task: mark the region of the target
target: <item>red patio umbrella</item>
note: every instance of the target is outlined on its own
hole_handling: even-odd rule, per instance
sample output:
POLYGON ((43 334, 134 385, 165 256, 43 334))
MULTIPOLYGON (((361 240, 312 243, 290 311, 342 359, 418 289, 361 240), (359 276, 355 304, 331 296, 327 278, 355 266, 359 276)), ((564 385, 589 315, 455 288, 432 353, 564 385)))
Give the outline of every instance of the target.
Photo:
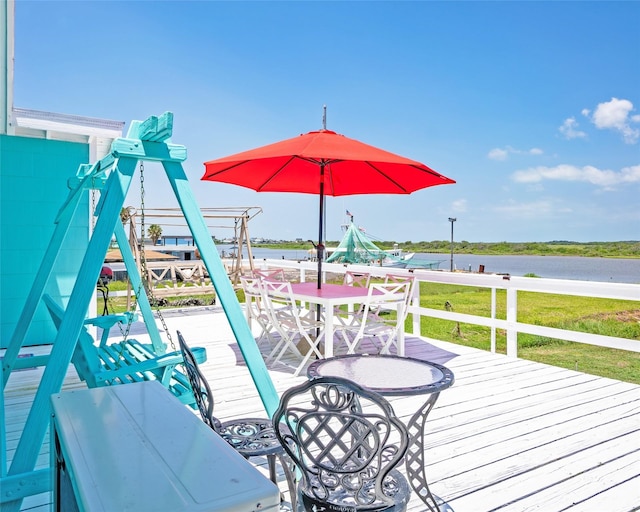
POLYGON ((431 186, 456 183, 455 181, 442 175, 421 163, 363 143, 328 130, 322 129, 254 149, 218 159, 205 162, 205 173, 201 179, 233 184, 253 189, 259 192, 293 192, 318 194, 320 199, 320 211, 318 245, 318 288, 321 288, 321 271, 324 247, 323 238, 324 197, 363 194, 407 194, 431 186))

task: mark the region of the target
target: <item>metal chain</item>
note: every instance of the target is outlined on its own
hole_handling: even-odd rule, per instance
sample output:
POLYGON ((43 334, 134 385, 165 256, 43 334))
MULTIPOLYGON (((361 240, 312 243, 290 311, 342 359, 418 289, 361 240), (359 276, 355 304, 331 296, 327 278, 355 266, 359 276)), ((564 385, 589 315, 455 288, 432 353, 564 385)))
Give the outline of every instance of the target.
MULTIPOLYGON (((124 351, 125 343, 129 335, 133 319, 133 315, 131 311, 128 311, 127 325, 125 329, 122 328, 121 322, 117 322, 122 338, 120 350, 117 359, 116 367, 120 367, 120 363, 123 359, 122 356, 124 351)), ((95 176, 93 176, 91 180, 91 237, 95 229, 96 221, 96 195, 95 176)), ((108 283, 107 286, 107 303, 106 305, 107 313, 109 313, 109 305, 111 308, 111 313, 115 315, 115 308, 113 298, 108 295, 108 283)), ((134 304, 133 310, 135 310, 135 306, 134 304)))
POLYGON ((90 214, 91 218, 91 236, 92 236, 95 228, 96 216, 95 217, 96 200, 95 177, 92 177, 91 188, 92 189, 91 194, 91 210, 90 214))
MULTIPOLYGON (((96 179, 93 175, 91 181, 91 237, 95 229, 96 221, 96 187, 95 183, 96 179)), ((123 338, 123 342, 126 341, 130 331, 133 318, 133 316, 129 310, 129 314, 126 329, 123 330, 121 322, 117 322, 121 334, 123 338)), ((111 314, 115 314, 115 307, 113 298, 108 295, 108 284, 104 286, 107 288, 107 301, 106 305, 107 313, 111 310, 111 314)), ((131 309, 135 310, 135 306, 131 309)), ((124 343, 122 343, 122 347, 124 347, 124 343)), ((122 353, 123 348, 121 350, 122 353)))
POLYGON ((140 199, 141 221, 141 231, 140 254, 140 258, 142 274, 142 282, 146 292, 151 301, 156 303, 156 312, 172 349, 172 351, 176 352, 176 347, 171 334, 168 328, 160 309, 160 305, 153 295, 151 283, 149 281, 149 273, 147 265, 145 250, 145 192, 144 183, 145 179, 144 172, 144 165, 141 160, 140 167, 140 199))

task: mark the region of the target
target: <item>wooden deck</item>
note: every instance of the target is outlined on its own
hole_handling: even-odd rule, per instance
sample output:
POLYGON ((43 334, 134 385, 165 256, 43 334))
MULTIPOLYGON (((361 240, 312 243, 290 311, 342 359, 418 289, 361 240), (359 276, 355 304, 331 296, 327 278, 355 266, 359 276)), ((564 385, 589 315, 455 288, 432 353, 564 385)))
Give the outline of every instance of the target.
MULTIPOLYGON (((427 474, 432 492, 447 502, 449 509, 456 512, 523 511, 624 512, 640 510, 640 386, 467 348, 443 342, 409 337, 407 341, 407 355, 445 364, 455 373, 456 381, 453 387, 443 392, 428 419, 427 454, 427 474)), ((208 361, 202 366, 216 397, 216 415, 222 419, 265 413, 221 308, 212 307, 205 310, 184 310, 167 313, 165 317, 170 333, 180 328, 190 345, 207 347, 208 361)), ((9 382, 6 397, 8 452, 11 457, 42 371, 36 369, 14 372, 9 382)), ((304 376, 292 377, 293 369, 281 364, 269 369, 278 393, 304 380, 304 376)), ((391 398, 397 415, 406 420, 415 409, 420 397, 391 398)), ((50 494, 43 494, 25 499, 22 510, 49 511, 50 494)), ((81 386, 72 367, 66 379, 65 389, 81 386)), ((48 465, 49 449, 46 443, 39 459, 40 468, 48 465)), ((425 510, 420 501, 412 497, 408 511, 415 512, 425 510)), ((42 353, 45 347, 24 348, 25 353, 42 353)), ((144 333, 134 336, 143 341, 144 333)))

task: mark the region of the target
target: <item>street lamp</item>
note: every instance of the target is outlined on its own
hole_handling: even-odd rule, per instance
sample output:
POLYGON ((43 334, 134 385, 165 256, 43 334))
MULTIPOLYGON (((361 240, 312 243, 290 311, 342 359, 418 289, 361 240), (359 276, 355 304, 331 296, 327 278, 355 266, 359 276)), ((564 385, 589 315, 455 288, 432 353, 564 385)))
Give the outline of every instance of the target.
POLYGON ((453 262, 454 242, 454 237, 453 233, 454 229, 454 222, 458 219, 450 217, 448 219, 451 224, 451 248, 450 267, 450 271, 453 272, 453 262))

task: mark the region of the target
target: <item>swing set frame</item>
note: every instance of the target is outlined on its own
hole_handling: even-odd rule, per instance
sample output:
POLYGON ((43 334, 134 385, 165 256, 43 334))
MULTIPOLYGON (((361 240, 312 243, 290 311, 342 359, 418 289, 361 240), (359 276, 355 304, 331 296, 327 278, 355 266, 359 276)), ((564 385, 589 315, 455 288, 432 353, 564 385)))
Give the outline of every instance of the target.
POLYGON ((82 164, 69 184, 70 191, 55 220, 56 226, 6 351, 2 367, 2 390, 0 407, 4 410, 4 391, 12 372, 22 368, 18 355, 37 308, 44 300, 45 288, 83 194, 92 189, 100 190, 100 198, 94 210, 95 225, 68 301, 61 309, 58 330, 49 355, 30 358, 29 366, 44 366, 44 371, 11 463, 7 466, 5 415, 0 426, 0 442, 2 470, 0 504, 4 512, 19 512, 24 497, 52 490, 51 468, 35 470, 36 464, 50 421, 50 396, 61 391, 64 379, 85 326, 85 317, 94 294, 104 259, 114 233, 121 250, 133 288, 142 291, 137 298, 139 308, 149 334, 153 353, 158 357, 166 353, 166 345, 162 340, 133 255, 119 216, 139 161, 145 161, 161 163, 214 286, 217 295, 267 413, 271 417, 278 406, 279 398, 224 267, 190 187, 182 165, 187 157, 186 147, 168 142, 172 134, 173 113, 166 112, 160 116, 152 116, 144 121, 132 121, 126 137, 113 140, 109 154, 93 164, 82 164))

